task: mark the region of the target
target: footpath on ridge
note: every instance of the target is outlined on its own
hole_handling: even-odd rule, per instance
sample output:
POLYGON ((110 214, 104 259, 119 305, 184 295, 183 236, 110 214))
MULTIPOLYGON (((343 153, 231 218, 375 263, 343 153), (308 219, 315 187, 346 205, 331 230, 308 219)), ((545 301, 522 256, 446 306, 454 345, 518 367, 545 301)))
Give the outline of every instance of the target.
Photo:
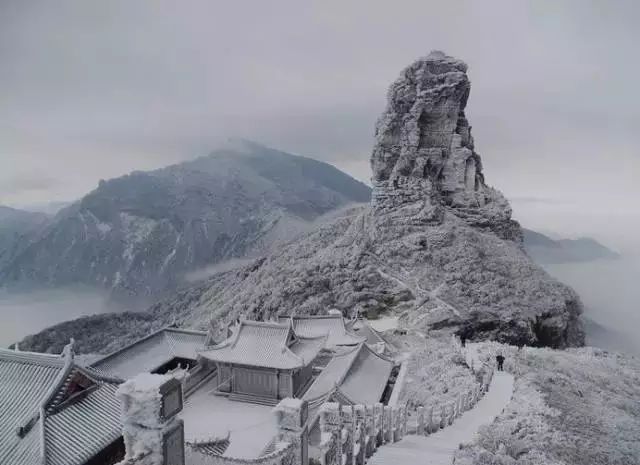
MULTIPOLYGON (((506 372, 496 371, 491 382, 488 392, 479 400, 475 407, 464 413, 450 425, 428 436, 408 435, 398 442, 382 446, 368 461, 368 465, 451 465, 454 453, 459 448, 459 444, 473 441, 478 430, 481 426, 491 423, 502 411, 511 399, 513 393, 514 379, 512 375, 506 372)), ((480 362, 475 344, 468 344, 465 353, 468 363, 480 366, 480 362)))

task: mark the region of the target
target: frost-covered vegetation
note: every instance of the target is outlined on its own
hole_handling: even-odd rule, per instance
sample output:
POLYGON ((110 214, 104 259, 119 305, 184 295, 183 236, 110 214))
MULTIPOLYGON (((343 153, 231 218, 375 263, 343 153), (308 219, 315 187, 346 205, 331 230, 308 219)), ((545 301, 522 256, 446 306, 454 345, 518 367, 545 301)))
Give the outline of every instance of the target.
POLYGON ((401 350, 409 350, 408 369, 400 396, 401 402, 406 402, 410 413, 418 406, 424 406, 426 410, 457 401, 459 394, 465 395, 476 387, 479 382, 466 363, 465 359, 448 337, 436 338, 429 338, 413 332, 406 336, 384 336, 401 350))
POLYGON ((116 350, 131 342, 148 335, 153 331, 165 326, 168 322, 151 313, 143 312, 124 312, 95 315, 84 317, 50 327, 34 335, 28 336, 19 343, 19 349, 39 352, 60 353, 72 337, 75 341, 74 350, 81 354, 101 353, 105 354, 116 350))
POLYGON ((517 376, 513 400, 495 422, 481 430, 477 442, 464 448, 457 453, 455 463, 462 465, 632 465, 640 463, 640 362, 636 357, 608 352, 594 348, 571 349, 564 351, 529 348, 520 349, 495 343, 486 343, 481 348, 482 356, 491 363, 497 351, 506 356, 505 366, 517 376))

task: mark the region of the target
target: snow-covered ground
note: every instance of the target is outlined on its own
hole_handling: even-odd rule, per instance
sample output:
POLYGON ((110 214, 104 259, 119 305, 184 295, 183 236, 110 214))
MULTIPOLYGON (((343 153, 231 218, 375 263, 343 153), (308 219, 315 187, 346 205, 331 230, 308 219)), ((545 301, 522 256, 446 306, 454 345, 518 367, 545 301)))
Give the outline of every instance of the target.
POLYGON ((241 402, 230 401, 225 397, 213 395, 216 384, 215 376, 187 399, 180 417, 184 420, 185 440, 189 442, 224 437, 230 432, 230 445, 224 455, 229 457, 244 458, 256 458, 277 433, 277 427, 272 407, 241 402))

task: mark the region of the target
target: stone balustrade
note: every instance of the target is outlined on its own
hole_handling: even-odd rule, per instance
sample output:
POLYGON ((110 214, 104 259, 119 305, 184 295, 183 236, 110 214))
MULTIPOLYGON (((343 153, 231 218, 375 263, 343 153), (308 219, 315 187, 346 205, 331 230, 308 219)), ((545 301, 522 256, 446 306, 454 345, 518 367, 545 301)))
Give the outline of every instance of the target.
POLYGON ((186 450, 186 465, 293 465, 300 462, 296 462, 296 446, 292 443, 279 443, 274 451, 256 458, 249 459, 229 457, 221 455, 211 455, 200 453, 189 447, 186 450))
POLYGON ((379 403, 372 405, 343 406, 335 402, 327 402, 320 408, 320 429, 321 433, 320 452, 320 465, 364 465, 367 458, 374 454, 377 448, 384 444, 401 440, 407 430, 407 414, 405 405, 394 407, 384 406, 379 403))

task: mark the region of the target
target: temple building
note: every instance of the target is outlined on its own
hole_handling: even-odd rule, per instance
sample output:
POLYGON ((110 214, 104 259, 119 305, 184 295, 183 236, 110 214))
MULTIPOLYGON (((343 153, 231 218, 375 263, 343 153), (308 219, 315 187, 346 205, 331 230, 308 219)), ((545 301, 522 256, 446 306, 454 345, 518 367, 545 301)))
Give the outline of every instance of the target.
POLYGON ((171 327, 165 327, 124 347, 117 351, 103 357, 92 363, 92 367, 119 377, 123 379, 129 379, 138 374, 144 372, 159 374, 163 374, 177 368, 192 370, 197 364, 197 352, 203 349, 207 343, 207 332, 182 329, 171 327))
POLYGON ((0 349, 0 463, 10 465, 108 465, 120 461, 125 453, 121 435, 120 404, 115 397, 115 392, 121 380, 78 364, 74 359, 73 344, 68 344, 61 355, 55 355, 0 349))
POLYGON ((228 394, 230 399, 275 404, 281 399, 299 396, 308 386, 312 380, 313 370, 312 363, 326 343, 328 335, 300 336, 295 330, 290 320, 282 323, 249 321, 243 320, 234 330, 233 335, 222 343, 200 352, 203 365, 215 364, 217 368, 217 389, 220 394, 228 394))
POLYGON ((340 346, 353 346, 357 345, 366 339, 355 334, 347 328, 347 325, 351 326, 353 322, 345 323, 345 320, 340 312, 334 312, 326 315, 302 316, 280 316, 278 321, 283 322, 291 321, 294 330, 299 336, 310 337, 327 336, 326 348, 334 348, 340 346))
POLYGON ((340 313, 323 316, 281 317, 277 323, 241 320, 232 328, 214 323, 208 332, 166 327, 86 366, 74 356, 73 344, 67 345, 61 355, 44 354, 0 349, 0 465, 112 465, 121 461, 125 452, 123 436, 128 429, 122 423, 121 404, 116 395, 119 385, 144 373, 165 375, 182 389, 179 401, 182 410, 175 415, 183 425, 182 438, 191 448, 206 456, 245 459, 271 455, 277 431, 273 419, 272 406, 286 398, 296 398, 308 402, 309 447, 318 448, 320 437, 318 418, 320 406, 326 402, 337 402, 343 405, 388 403, 399 365, 383 355, 378 346, 386 342, 363 320, 346 321, 340 313))

